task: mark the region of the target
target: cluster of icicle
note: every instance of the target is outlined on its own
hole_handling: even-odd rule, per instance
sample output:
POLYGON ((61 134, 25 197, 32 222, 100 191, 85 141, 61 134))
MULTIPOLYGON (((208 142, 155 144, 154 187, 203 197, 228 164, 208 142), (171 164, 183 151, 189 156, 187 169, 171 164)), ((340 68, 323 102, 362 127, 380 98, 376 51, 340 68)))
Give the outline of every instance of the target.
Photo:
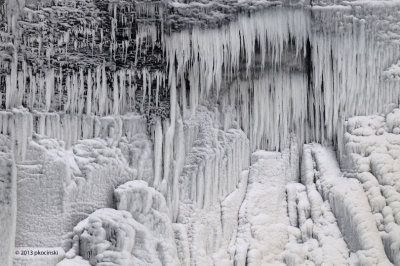
POLYGON ((1 103, 7 110, 17 107, 23 106, 32 110, 53 111, 61 111, 72 114, 93 114, 98 115, 121 114, 134 110, 137 102, 140 106, 141 111, 145 108, 145 100, 149 104, 153 101, 157 107, 158 104, 160 89, 164 87, 165 81, 164 74, 160 71, 155 71, 151 72, 145 68, 140 70, 133 68, 115 71, 111 76, 107 74, 105 64, 100 65, 93 69, 85 69, 81 68, 77 71, 73 71, 69 74, 63 73, 62 69, 58 71, 51 69, 45 72, 34 73, 29 65, 23 62, 20 72, 15 62, 12 62, 11 72, 6 78, 6 94, 1 103), (136 93, 138 81, 142 81, 141 88, 142 92, 141 99, 136 99, 136 93), (156 95, 151 95, 155 88, 156 95))
POLYGON ((129 114, 103 117, 92 115, 74 115, 52 112, 38 112, 40 111, 29 112, 25 109, 14 109, 10 111, 0 111, 0 134, 12 136, 14 142, 17 160, 24 159, 29 141, 32 139, 33 133, 63 141, 65 149, 67 149, 76 144, 78 140, 95 138, 99 137, 113 139, 117 142, 124 136, 131 137, 138 132, 147 132, 147 128, 143 122, 143 117, 139 115, 129 114))
POLYGON ((292 132, 296 133, 301 143, 313 141, 324 143, 332 143, 342 147, 343 125, 346 118, 356 115, 380 112, 385 104, 398 102, 400 94, 396 87, 399 82, 386 80, 382 74, 393 58, 399 55, 398 44, 378 41, 374 20, 359 19, 346 14, 332 13, 316 10, 270 9, 250 16, 239 16, 237 21, 217 29, 203 29, 197 28, 172 34, 166 38, 166 52, 170 68, 177 66, 177 87, 181 89, 181 104, 184 108, 189 106, 193 114, 197 105, 207 102, 210 95, 216 95, 222 98, 227 97, 223 101, 243 110, 238 111, 242 128, 246 129, 250 138, 252 149, 282 149, 286 144, 287 137, 292 132), (281 70, 282 58, 289 46, 295 47, 296 56, 299 61, 306 59, 310 61, 309 66, 304 66, 304 73, 285 73, 281 70), (258 62, 263 73, 255 78, 253 70, 258 62), (311 49, 306 49, 308 41, 311 49), (190 88, 187 96, 187 83, 190 88), (230 93, 219 93, 230 90, 230 93))
MULTIPOLYGON (((89 48, 88 53, 94 54, 98 52, 102 53, 108 50, 112 58, 120 56, 126 60, 128 48, 141 43, 145 40, 153 45, 157 40, 152 26, 146 33, 143 28, 141 33, 137 34, 134 40, 135 27, 140 27, 142 24, 136 21, 136 14, 145 12, 145 10, 151 10, 146 13, 154 13, 154 9, 153 5, 147 5, 139 4, 136 8, 135 3, 121 2, 110 2, 107 7, 108 17, 99 19, 97 17, 103 15, 102 11, 98 9, 92 1, 79 1, 72 3, 60 1, 54 5, 43 9, 35 10, 30 7, 26 7, 18 24, 20 30, 22 34, 22 44, 28 48, 32 48, 34 54, 40 55, 46 48, 49 55, 60 54, 68 55, 83 48, 89 48), (53 16, 57 16, 57 20, 52 19, 53 16)), ((136 45, 136 49, 135 54, 140 53, 140 45, 136 45)))
POLYGON ((163 36, 163 31, 159 32, 156 25, 153 23, 146 23, 146 20, 151 20, 154 22, 160 21, 160 16, 163 11, 159 2, 145 2, 136 1, 134 2, 110 2, 108 6, 108 10, 111 17, 111 32, 110 51, 115 59, 116 55, 122 54, 125 62, 127 59, 128 53, 128 49, 135 44, 135 60, 134 65, 137 65, 138 55, 146 56, 147 50, 141 48, 145 47, 150 47, 153 51, 157 41, 159 41, 159 35, 163 36), (119 43, 117 39, 117 34, 122 36, 123 40, 119 43), (136 29, 135 40, 132 39, 132 34, 136 29))
MULTIPOLYGON (((90 2, 77 2, 73 5, 61 2, 51 7, 35 10, 26 7, 17 20, 14 1, 8 1, 6 14, 14 14, 10 23, 14 20, 18 21, 18 26, 13 34, 15 41, 9 45, 14 48, 9 57, 8 63, 1 66, 6 69, 6 75, 0 76, 0 83, 4 83, 6 95, 0 95, 0 104, 9 110, 13 108, 23 106, 32 110, 53 111, 62 111, 73 114, 94 114, 98 115, 119 114, 133 110, 136 102, 142 101, 139 109, 143 110, 145 98, 150 103, 149 98, 158 107, 158 92, 165 82, 165 78, 161 70, 155 70, 147 68, 137 69, 138 58, 148 55, 148 47, 153 50, 160 36, 155 25, 148 26, 134 23, 134 5, 109 3, 108 7, 111 23, 110 32, 104 32, 101 20, 97 20, 92 16, 101 12, 90 2), (128 49, 132 49, 135 44, 135 62, 129 67, 114 71, 109 76, 109 64, 103 59, 92 55, 96 52, 103 53, 107 47, 111 58, 115 59, 116 55, 120 55, 126 62, 128 54, 128 49), (82 56, 80 61, 76 62, 77 54, 84 48, 90 48, 85 50, 90 56, 82 56), (138 83, 141 91, 141 100, 135 98, 138 83), (60 25, 47 17, 58 16, 60 25), (24 47, 24 54, 17 54, 18 46, 24 47), (136 40, 132 40, 133 32, 137 26, 136 40), (54 67, 54 56, 60 59, 59 63, 54 67), (157 95, 150 95, 154 90, 157 95)), ((142 11, 146 8, 141 6, 142 11)))

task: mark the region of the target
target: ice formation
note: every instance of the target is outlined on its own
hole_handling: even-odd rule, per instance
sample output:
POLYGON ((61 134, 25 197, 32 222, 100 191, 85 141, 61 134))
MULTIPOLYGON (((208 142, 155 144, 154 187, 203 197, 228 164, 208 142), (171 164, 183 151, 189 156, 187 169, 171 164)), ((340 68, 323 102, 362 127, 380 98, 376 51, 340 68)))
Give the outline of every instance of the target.
POLYGON ((117 203, 116 210, 108 208, 100 209, 94 212, 87 218, 74 227, 73 232, 64 243, 68 245, 65 259, 57 265, 89 265, 105 265, 112 263, 116 265, 179 265, 172 224, 168 215, 168 209, 164 197, 152 187, 148 187, 147 182, 135 180, 125 183, 114 190, 117 203), (76 261, 81 260, 81 264, 76 261))
POLYGON ((364 265, 400 265, 400 148, 399 32, 400 10, 396 1, 217 1, 27 0, 0 0, 0 264, 5 266, 152 265, 364 265))

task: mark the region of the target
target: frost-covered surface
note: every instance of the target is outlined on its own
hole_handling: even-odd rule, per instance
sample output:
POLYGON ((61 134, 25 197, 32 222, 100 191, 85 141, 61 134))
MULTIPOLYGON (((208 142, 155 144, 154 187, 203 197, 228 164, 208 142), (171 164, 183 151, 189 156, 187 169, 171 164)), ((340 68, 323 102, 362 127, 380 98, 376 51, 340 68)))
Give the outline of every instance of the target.
POLYGON ((16 203, 16 194, 17 184, 15 164, 14 159, 13 161, 12 143, 9 138, 3 135, 0 135, 0 145, 1 149, 0 154, 0 226, 0 234, 1 238, 0 245, 0 261, 4 262, 7 265, 11 265, 12 261, 12 255, 14 252, 14 242, 16 226, 16 212, 17 208, 16 203))
POLYGON ((76 265, 280 265, 391 265, 399 262, 398 134, 400 130, 398 109, 385 116, 356 117, 348 120, 346 136, 344 126, 346 119, 358 115, 370 115, 383 112, 388 104, 399 104, 397 65, 400 56, 398 26, 400 8, 388 1, 240 1, 190 1, 9 0, 0 2, 0 162, 0 264, 53 266, 60 260, 59 266, 76 265), (59 249, 58 255, 37 257, 14 255, 14 242, 18 252, 28 249, 59 249), (334 145, 342 166, 341 171, 334 151, 321 145, 334 145), (283 8, 276 5, 296 5, 298 8, 283 8), (60 251, 63 242, 66 253, 60 251))
POLYGON ((174 226, 177 242, 178 251, 182 265, 233 265, 234 257, 236 250, 236 241, 238 222, 239 209, 246 193, 248 177, 248 171, 243 171, 240 177, 240 181, 235 189, 228 195, 224 198, 221 198, 220 202, 214 204, 205 209, 201 209, 195 204, 191 204, 185 203, 181 205, 177 222, 174 226))
POLYGON ((77 265, 88 265, 87 260, 92 265, 105 265, 113 263, 115 265, 162 265, 157 253, 158 249, 157 244, 152 233, 143 225, 134 220, 130 213, 126 211, 111 209, 100 209, 91 214, 88 218, 80 222, 75 228, 71 237, 70 248, 66 254, 66 262, 62 261, 57 265, 68 265, 70 259, 75 259, 78 255, 84 259, 82 263, 77 265))
POLYGON ((399 63, 391 65, 385 72, 385 74, 388 78, 395 79, 400 79, 400 63, 399 63))
POLYGON ((216 203, 219 197, 224 197, 236 187, 240 177, 240 172, 249 166, 249 144, 246 135, 240 130, 231 129, 225 132, 219 129, 215 129, 210 122, 212 121, 210 114, 204 113, 199 115, 202 123, 197 134, 197 138, 194 142, 191 151, 185 156, 185 162, 180 181, 180 199, 184 201, 189 200, 196 202, 200 208, 207 208, 216 203))
POLYGON ((366 194, 379 231, 387 255, 395 265, 400 265, 400 237, 400 164, 399 150, 400 146, 400 109, 394 109, 385 115, 378 116, 354 117, 350 119, 347 124, 346 143, 346 152, 349 163, 347 166, 349 171, 352 176, 360 181, 366 194))
POLYGON ((287 265, 300 265, 304 264, 319 265, 326 263, 330 265, 349 265, 349 252, 347 246, 337 225, 336 220, 330 208, 329 202, 322 198, 314 183, 311 182, 306 185, 295 183, 291 183, 287 185, 288 212, 290 221, 289 234, 289 243, 285 246, 284 260, 287 265))
POLYGON ((130 181, 118 187, 114 192, 118 210, 125 210, 131 213, 134 219, 148 228, 154 235, 157 247, 158 256, 162 265, 178 265, 179 263, 176 249, 174 232, 171 221, 169 217, 169 211, 165 199, 162 194, 157 191, 153 188, 148 186, 145 181, 130 181))
POLYGON ((302 182, 306 184, 314 182, 323 199, 328 200, 331 207, 332 212, 336 217, 338 225, 347 244, 349 249, 352 253, 350 259, 351 263, 358 265, 391 265, 384 251, 383 245, 380 240, 380 236, 376 226, 374 217, 369 206, 367 197, 358 181, 352 178, 345 178, 341 172, 333 150, 325 148, 318 144, 306 145, 303 153, 302 170, 302 182))
POLYGON ((240 209, 238 234, 236 242, 235 265, 284 265, 283 252, 288 239, 288 230, 289 220, 286 209, 285 186, 289 175, 287 165, 288 158, 283 158, 280 153, 271 153, 263 151, 258 151, 253 153, 251 158, 252 164, 249 171, 249 181, 248 188, 245 199, 240 209))
MULTIPOLYGON (((136 134, 130 137, 120 137, 120 141, 116 143, 115 138, 101 138, 88 139, 79 141, 69 149, 66 149, 64 142, 38 135, 30 142, 27 148, 25 159, 17 163, 18 193, 18 210, 16 243, 18 246, 53 245, 59 244, 63 234, 72 229, 74 225, 88 214, 101 207, 112 207, 114 203, 112 194, 115 187, 124 182, 138 178, 147 180, 151 183, 152 171, 152 146, 145 135, 136 134), (36 208, 35 212, 29 211, 36 208), (47 208, 42 208, 43 204, 47 208)), ((140 127, 140 121, 136 127, 140 127)))
MULTIPOLYGON (((289 183, 286 188, 288 212, 290 222, 289 233, 289 242, 284 253, 286 265, 300 265, 304 264, 319 265, 326 263, 330 265, 348 265, 350 264, 348 247, 338 226, 335 216, 332 212, 330 203, 328 198, 322 198, 322 192, 321 183, 323 179, 317 169, 322 166, 313 160, 310 150, 314 147, 307 146, 303 154, 303 159, 301 173, 301 183, 289 183)), ((327 151, 323 159, 335 161, 335 157, 328 157, 333 155, 327 151)))
POLYGON ((243 199, 247 183, 247 174, 241 172, 249 166, 249 142, 243 131, 236 129, 229 129, 229 119, 218 112, 213 113, 204 108, 199 108, 197 115, 186 121, 183 131, 188 147, 184 147, 185 156, 182 162, 182 171, 177 182, 177 189, 172 187, 172 193, 167 193, 167 198, 171 196, 176 204, 171 204, 173 221, 181 224, 173 226, 178 240, 177 245, 182 264, 199 265, 232 263, 233 245, 236 231, 238 210, 243 199), (225 131, 218 128, 222 126, 220 121, 226 121, 229 130, 225 131))
POLYGON ((171 221, 168 215, 169 211, 163 196, 153 188, 148 186, 145 181, 130 181, 116 188, 115 195, 117 202, 116 209, 100 209, 89 215, 89 217, 78 224, 63 245, 67 248, 66 259, 59 263, 58 266, 73 265, 87 265, 88 260, 91 265, 106 265, 112 263, 116 265, 179 265, 174 233, 171 221))

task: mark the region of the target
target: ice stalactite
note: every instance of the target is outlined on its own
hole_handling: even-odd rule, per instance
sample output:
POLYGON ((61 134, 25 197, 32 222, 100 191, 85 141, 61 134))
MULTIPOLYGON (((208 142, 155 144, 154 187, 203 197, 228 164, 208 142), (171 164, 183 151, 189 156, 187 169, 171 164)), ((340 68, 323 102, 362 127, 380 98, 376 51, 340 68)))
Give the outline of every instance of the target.
POLYGON ((154 143, 154 154, 155 158, 154 159, 155 167, 154 171, 155 177, 153 187, 158 188, 160 184, 162 176, 162 155, 163 141, 163 137, 161 121, 162 120, 158 119, 155 124, 153 141, 154 143))
MULTIPOLYGON (((353 18, 350 22, 335 23, 340 30, 329 31, 316 35, 313 41, 316 47, 312 49, 313 75, 313 84, 317 90, 312 101, 316 110, 314 120, 324 126, 320 136, 329 139, 337 139, 337 145, 342 156, 343 152, 344 123, 347 118, 357 115, 361 115, 379 113, 385 110, 385 105, 399 103, 400 97, 397 87, 400 83, 386 79, 384 73, 385 68, 391 63, 393 59, 399 57, 399 50, 396 42, 390 42, 390 37, 381 31, 382 26, 378 19, 374 24, 374 18, 370 20, 353 18), (330 32, 334 31, 334 37, 329 41, 330 32)), ((315 17, 315 21, 326 21, 334 23, 335 17, 329 18, 322 12, 315 17)), ((322 140, 318 137, 317 141, 322 140)))
POLYGON ((398 44, 382 32, 383 25, 379 21, 379 16, 384 16, 384 11, 369 17, 359 10, 352 15, 341 12, 332 13, 316 9, 308 10, 292 10, 272 9, 254 14, 250 18, 244 15, 240 16, 237 20, 219 28, 206 30, 198 27, 171 34, 166 37, 166 54, 170 61, 168 68, 177 67, 177 86, 186 92, 180 94, 189 96, 189 102, 182 98, 182 102, 188 103, 193 115, 197 105, 208 102, 211 96, 230 105, 240 111, 237 119, 250 138, 252 148, 283 149, 287 143, 290 133, 296 133, 300 144, 315 141, 326 144, 333 144, 339 149, 339 154, 343 154, 343 145, 344 123, 347 118, 356 115, 381 112, 386 104, 399 103, 398 81, 386 79, 383 72, 399 54, 398 44), (260 92, 274 100, 274 105, 260 105, 260 92), (248 83, 248 87, 240 90, 238 84, 248 83), (231 101, 223 99, 227 95, 235 100, 231 101), (242 95, 242 90, 249 90, 248 95, 242 95), (277 122, 270 119, 278 114, 277 122), (209 39, 216 40, 210 44, 209 39))
POLYGON ((272 72, 268 71, 257 79, 253 81, 239 80, 231 85, 232 92, 225 96, 222 106, 230 106, 235 107, 233 115, 250 138, 252 151, 263 147, 272 150, 277 150, 290 145, 292 132, 295 132, 299 138, 307 142, 314 138, 314 131, 305 124, 309 117, 306 109, 301 107, 307 106, 307 78, 304 73, 272 72), (289 112, 286 110, 294 110, 289 112))
MULTIPOLYGON (((237 21, 232 23, 225 27, 207 30, 196 28, 172 34, 166 38, 166 47, 167 57, 173 60, 176 56, 177 72, 183 77, 192 75, 198 78, 197 82, 191 85, 193 89, 198 90, 202 100, 209 95, 211 88, 217 92, 221 89, 223 80, 230 78, 239 71, 239 65, 241 65, 241 60, 244 60, 246 73, 249 74, 250 68, 255 59, 256 41, 261 48, 261 58, 266 59, 270 52, 272 56, 271 61, 274 65, 278 65, 281 59, 284 49, 289 43, 292 37, 296 42, 296 49, 300 50, 307 40, 307 32, 309 28, 309 19, 304 15, 302 10, 292 11, 291 15, 283 15, 279 9, 262 13, 256 13, 251 19, 246 16, 240 16, 237 21), (212 43, 208 42, 209 38, 216 41, 212 43)), ((261 64, 264 65, 266 61, 262 60, 261 64)), ((169 66, 172 67, 172 61, 169 66)))
POLYGON ((0 133, 10 136, 14 153, 15 159, 17 161, 23 160, 25 157, 26 151, 28 144, 32 137, 33 129, 33 118, 31 113, 26 110, 22 109, 14 109, 8 112, 4 111, 0 112, 0 123, 1 127, 0 133))
POLYGON ((8 20, 8 31, 10 32, 14 32, 14 34, 17 30, 18 19, 21 13, 21 12, 25 5, 25 0, 5 0, 6 8, 7 8, 8 20))
MULTIPOLYGON (((110 78, 106 73, 106 67, 104 64, 94 69, 79 69, 79 71, 68 73, 62 73, 61 69, 57 74, 52 68, 43 73, 34 73, 32 68, 24 63, 21 64, 22 70, 18 71, 17 60, 12 65, 11 72, 6 78, 6 93, 4 102, 6 109, 23 106, 38 110, 49 111, 61 111, 72 114, 89 114, 105 115, 112 114, 116 115, 120 114, 124 114, 131 111, 135 111, 137 84, 139 78, 143 80, 143 90, 140 109, 149 109, 144 103, 150 105, 154 96, 150 97, 152 92, 152 86, 154 83, 158 92, 157 96, 159 97, 160 88, 164 83, 164 78, 160 71, 154 71, 150 72, 145 69, 139 70, 133 68, 116 71, 110 78)), ((153 101, 158 103, 160 99, 154 99, 153 101)))
POLYGON ((36 111, 31 113, 23 109, 13 109, 13 112, 4 111, 0 112, 1 134, 10 135, 14 136, 19 157, 23 157, 27 145, 32 137, 32 133, 36 133, 45 136, 63 141, 66 148, 69 148, 79 140, 100 137, 107 138, 111 138, 117 141, 124 137, 129 137, 139 133, 147 133, 147 127, 145 123, 145 118, 139 115, 131 113, 119 116, 112 117, 102 117, 91 115, 73 115, 58 113, 40 112, 36 111))
MULTIPOLYGON (((228 196, 232 191, 231 198, 240 202, 244 195, 243 183, 239 192, 233 192, 238 183, 243 180, 241 172, 249 166, 249 143, 244 133, 238 129, 232 129, 232 124, 226 123, 228 129, 224 131, 219 129, 222 125, 217 111, 203 107, 199 107, 196 113, 187 120, 182 117, 177 94, 171 91, 170 105, 176 105, 176 108, 171 108, 171 118, 162 123, 159 119, 153 127, 153 139, 155 143, 155 155, 156 162, 164 163, 156 180, 160 180, 158 187, 164 193, 169 210, 171 221, 183 224, 174 226, 177 239, 178 253, 184 253, 190 257, 180 257, 181 262, 200 263, 210 263, 214 253, 224 263, 228 255, 224 248, 233 243, 222 235, 223 227, 227 231, 236 224, 235 220, 229 222, 224 215, 234 215, 236 206, 232 206, 228 196), (197 219, 204 214, 209 223, 197 219), (164 154, 156 154, 162 148, 164 154), (226 202, 222 204, 221 200, 226 197, 226 202), (215 243, 208 246, 209 241, 215 243)), ((173 72, 169 81, 174 86, 173 72)))
POLYGON ((181 176, 180 195, 180 200, 190 200, 196 203, 199 208, 208 208, 217 202, 218 198, 226 196, 237 184, 240 176, 240 172, 248 166, 249 162, 249 152, 248 141, 244 133, 239 130, 232 129, 225 132, 212 128, 211 124, 206 125, 207 121, 212 120, 206 112, 199 113, 202 125, 200 126, 197 138, 191 151, 186 155, 185 162, 181 176))

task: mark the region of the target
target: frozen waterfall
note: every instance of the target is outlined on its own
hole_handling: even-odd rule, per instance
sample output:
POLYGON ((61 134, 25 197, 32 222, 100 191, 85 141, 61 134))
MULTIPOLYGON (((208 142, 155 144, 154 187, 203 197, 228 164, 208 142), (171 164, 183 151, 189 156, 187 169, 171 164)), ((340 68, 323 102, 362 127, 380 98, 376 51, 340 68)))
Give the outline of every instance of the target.
POLYGON ((88 0, 0 0, 0 264, 6 266, 84 266, 177 265, 190 266, 227 265, 243 266, 286 265, 400 265, 400 5, 395 1, 274 1, 88 0))

